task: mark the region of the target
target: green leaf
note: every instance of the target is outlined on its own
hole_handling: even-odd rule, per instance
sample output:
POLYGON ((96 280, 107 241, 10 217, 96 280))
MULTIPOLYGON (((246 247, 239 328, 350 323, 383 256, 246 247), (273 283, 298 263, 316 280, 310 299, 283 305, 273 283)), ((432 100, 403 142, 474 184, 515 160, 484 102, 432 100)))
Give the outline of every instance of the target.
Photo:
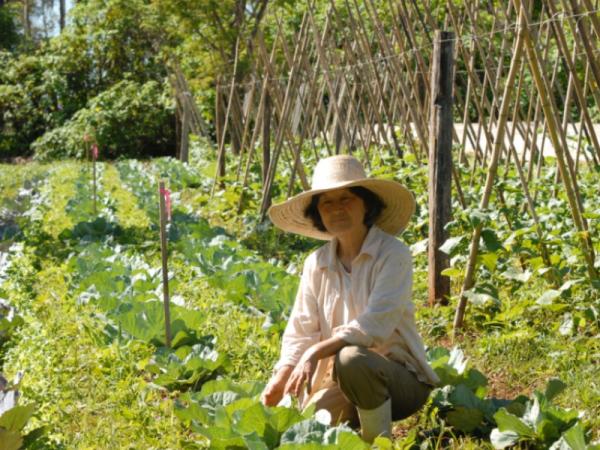
POLYGON ((546 398, 550 401, 562 392, 563 392, 567 385, 557 378, 552 378, 554 379, 549 380, 546 387, 544 394, 546 398))
MULTIPOLYGON (((373 447, 374 447, 378 450, 392 450, 394 447, 393 442, 388 438, 380 436, 377 436, 373 442, 373 447)), ((405 444, 406 439, 405 438, 402 442, 403 445, 407 445, 405 444)), ((401 448, 411 448, 409 447, 404 446, 401 448)), ((369 448, 371 447, 367 447, 365 448, 369 448)), ((412 429, 411 432, 413 431, 412 429)))
POLYGON ((554 300, 560 296, 561 292, 557 290, 550 289, 550 290, 545 291, 542 295, 536 302, 539 305, 545 306, 546 305, 550 305, 554 300))
POLYGON ((467 373, 467 377, 464 381, 465 385, 471 390, 475 392, 478 388, 487 386, 488 382, 484 374, 476 369, 469 369, 467 373))
POLYGON ((513 245, 516 241, 516 237, 517 238, 532 231, 532 227, 529 227, 525 228, 521 228, 516 230, 510 234, 508 238, 503 242, 504 246, 509 247, 513 245))
POLYGON ((200 392, 199 397, 204 397, 216 392, 225 391, 229 391, 237 393, 241 397, 253 397, 259 394, 263 391, 265 384, 261 382, 252 382, 240 383, 224 378, 222 379, 208 381, 204 383, 200 392))
POLYGON ((174 411, 175 415, 181 420, 186 423, 188 423, 194 420, 200 423, 206 424, 210 423, 210 417, 209 413, 207 409, 201 407, 199 403, 195 401, 190 401, 189 405, 186 406, 178 400, 175 401, 174 411))
POLYGON ((304 419, 301 413, 297 409, 291 408, 279 407, 275 407, 270 409, 272 414, 269 418, 269 423, 276 431, 281 432, 285 431, 289 428, 294 424, 304 419))
POLYGON ((563 320, 559 328, 559 333, 564 336, 568 336, 572 334, 574 329, 574 323, 573 316, 569 313, 565 313, 563 317, 563 320))
POLYGON ((251 433, 243 436, 244 441, 247 449, 252 450, 267 450, 270 448, 266 444, 256 432, 251 433))
POLYGON ((460 406, 465 407, 471 409, 481 409, 482 404, 482 400, 479 398, 469 389, 463 384, 458 384, 450 394, 449 397, 450 402, 457 407, 460 406))
POLYGON ((433 365, 434 364, 440 364, 444 363, 444 364, 448 361, 450 353, 448 349, 444 347, 435 347, 427 350, 427 354, 426 354, 428 362, 433 365))
POLYGON ((495 271, 499 257, 496 253, 492 253, 488 252, 489 253, 483 253, 479 255, 478 256, 489 271, 495 271))
POLYGON ((505 408, 501 408, 494 414, 494 418, 498 426, 499 431, 503 432, 507 431, 515 433, 520 437, 526 437, 531 438, 535 437, 535 433, 533 429, 523 422, 520 418, 509 413, 505 408))
POLYGON ((18 431, 22 430, 35 410, 35 407, 33 403, 26 405, 22 405, 16 406, 9 410, 3 413, 0 417, 0 426, 12 431, 18 431))
POLYGON ((507 447, 511 446, 517 443, 519 439, 519 434, 512 431, 500 431, 497 427, 491 431, 490 438, 491 442, 495 449, 503 449, 507 447))
POLYGON ((559 291, 562 292, 569 290, 572 287, 583 282, 585 280, 583 279, 575 279, 573 280, 569 280, 564 283, 560 286, 559 291))
POLYGON ((481 233, 481 238, 483 239, 485 250, 491 252, 495 252, 503 248, 495 232, 491 229, 484 229, 481 233))
POLYGON ((452 267, 444 269, 441 273, 441 275, 453 278, 455 277, 459 277, 462 275, 462 271, 457 268, 453 268, 452 267))
POLYGON ((458 374, 462 374, 466 367, 467 361, 462 350, 458 347, 453 347, 449 355, 448 365, 455 369, 458 374))
POLYGON ((579 422, 564 433, 561 438, 568 445, 571 450, 587 450, 588 448, 586 445, 584 431, 582 424, 579 422))
POLYGON ((417 242, 411 246, 411 251, 413 256, 416 256, 427 251, 428 241, 427 237, 426 238, 422 240, 417 242))
MULTIPOLYGON (((339 446, 340 449, 349 450, 364 450, 372 447, 367 444, 356 434, 351 432, 346 431, 342 431, 337 434, 337 438, 335 443, 339 446)), ((391 445, 391 441, 386 438, 380 437, 375 440, 379 440, 379 444, 375 443, 378 447, 378 448, 383 450, 385 448, 382 444, 383 440, 387 440, 391 445)), ((391 446, 388 448, 392 448, 391 446)))
POLYGON ((323 436, 328 427, 314 419, 309 419, 295 424, 283 433, 281 440, 281 444, 297 444, 314 443, 318 444, 322 443, 323 436))
POLYGON ((450 238, 445 241, 439 248, 439 250, 446 254, 451 255, 454 249, 456 249, 464 239, 464 236, 460 236, 458 237, 450 238))
POLYGON ((500 275, 505 278, 522 282, 527 282, 530 278, 533 272, 527 271, 524 272, 514 267, 511 267, 500 275))
POLYGON ((575 409, 566 409, 555 406, 549 405, 544 408, 545 415, 551 419, 560 426, 561 431, 563 431, 567 428, 573 425, 579 418, 579 412, 575 409))
POLYGON ((23 440, 19 432, 0 428, 0 441, 1 445, 0 448, 3 450, 19 450, 23 444, 23 440))
POLYGON ((210 448, 219 450, 239 447, 240 448, 245 448, 246 444, 243 437, 239 435, 232 430, 215 426, 203 428, 201 427, 193 427, 197 432, 207 437, 210 441, 210 448))
POLYGON ((446 414, 446 418, 449 424, 458 429, 466 433, 471 433, 482 423, 484 416, 483 412, 478 409, 460 406, 446 414))
POLYGON ((490 216, 489 212, 476 208, 474 208, 468 211, 470 221, 473 227, 477 227, 477 226, 490 220, 490 216))
POLYGON ((552 420, 544 417, 541 421, 536 424, 536 430, 539 437, 543 442, 550 443, 554 441, 559 438, 560 434, 557 424, 552 421, 552 420))
POLYGON ((267 423, 267 415, 265 411, 265 407, 259 402, 258 402, 244 410, 235 411, 232 416, 233 420, 233 429, 241 435, 246 435, 255 432, 260 436, 264 436, 265 430, 267 423))

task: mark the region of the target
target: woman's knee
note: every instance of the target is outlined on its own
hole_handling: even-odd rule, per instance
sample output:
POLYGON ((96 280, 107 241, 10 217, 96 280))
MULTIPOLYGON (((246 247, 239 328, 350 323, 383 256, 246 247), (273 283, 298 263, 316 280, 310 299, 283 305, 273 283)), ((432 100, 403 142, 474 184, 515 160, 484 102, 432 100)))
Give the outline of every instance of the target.
POLYGON ((378 356, 364 347, 358 346, 346 346, 336 354, 335 361, 335 377, 338 384, 345 396, 355 405, 362 408, 370 409, 378 406, 386 400, 389 396, 385 383, 385 377, 378 365, 378 356))
POLYGON ((338 351, 335 357, 335 371, 338 377, 342 377, 347 373, 356 374, 366 362, 365 354, 366 350, 364 347, 351 345, 343 347, 340 351, 338 351))

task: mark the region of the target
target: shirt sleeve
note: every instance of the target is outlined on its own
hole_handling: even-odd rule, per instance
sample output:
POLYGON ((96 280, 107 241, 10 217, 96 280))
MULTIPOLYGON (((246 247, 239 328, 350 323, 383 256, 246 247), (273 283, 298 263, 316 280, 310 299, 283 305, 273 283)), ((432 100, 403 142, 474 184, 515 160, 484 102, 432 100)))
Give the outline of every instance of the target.
POLYGON ((413 314, 412 293, 412 257, 408 248, 403 247, 387 254, 376 277, 374 287, 369 296, 366 310, 348 324, 336 327, 333 334, 341 338, 350 344, 371 347, 386 341, 402 321, 404 314, 413 314))
POLYGON ((316 263, 315 255, 313 253, 305 262, 299 287, 290 318, 288 322, 282 338, 282 346, 280 359, 275 366, 275 371, 286 365, 295 366, 308 348, 320 340, 321 332, 319 322, 319 315, 317 299, 313 292, 314 284, 313 276, 316 263))

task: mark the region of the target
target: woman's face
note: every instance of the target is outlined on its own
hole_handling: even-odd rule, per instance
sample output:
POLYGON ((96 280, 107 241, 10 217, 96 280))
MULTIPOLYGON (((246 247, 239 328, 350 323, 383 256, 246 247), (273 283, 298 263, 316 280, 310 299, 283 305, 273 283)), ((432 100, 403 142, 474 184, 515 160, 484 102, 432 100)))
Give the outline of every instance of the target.
POLYGON ((363 200, 348 189, 339 189, 326 192, 320 195, 317 207, 324 225, 328 232, 334 235, 356 231, 363 231, 365 227, 364 220, 366 209, 363 200))

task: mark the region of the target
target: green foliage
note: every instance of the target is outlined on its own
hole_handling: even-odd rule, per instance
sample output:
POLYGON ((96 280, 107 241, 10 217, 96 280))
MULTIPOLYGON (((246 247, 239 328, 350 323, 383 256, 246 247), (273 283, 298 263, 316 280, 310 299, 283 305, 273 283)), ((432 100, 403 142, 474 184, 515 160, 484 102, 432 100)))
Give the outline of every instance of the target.
POLYGON ((0 443, 2 443, 2 449, 9 450, 17 450, 21 448, 24 443, 31 444, 38 438, 41 430, 37 429, 33 430, 28 433, 24 433, 23 430, 34 413, 36 408, 34 404, 19 405, 18 401, 20 394, 18 390, 22 375, 18 375, 17 379, 13 383, 9 383, 0 373, 0 443))
POLYGON ((20 40, 15 19, 16 17, 16 8, 12 5, 4 5, 0 7, 0 50, 14 50, 19 42, 20 40))
POLYGON ((489 432, 494 423, 493 415, 500 406, 510 406, 512 402, 503 400, 485 398, 487 380, 485 376, 475 369, 467 368, 467 363, 462 352, 457 347, 450 352, 442 347, 428 351, 428 356, 434 369, 440 378, 440 386, 432 395, 432 405, 438 409, 440 416, 456 429, 465 433, 472 433, 482 436, 489 432))
POLYGON ((563 390, 566 386, 558 380, 550 380, 545 393, 535 391, 534 398, 527 401, 521 411, 510 411, 502 407, 494 416, 498 427, 491 432, 491 440, 495 448, 502 449, 520 442, 526 442, 537 448, 548 448, 561 438, 566 445, 566 440, 577 440, 579 448, 586 448, 579 419, 580 415, 577 411, 569 410, 552 405, 551 400, 563 390))
MULTIPOLYGON (((297 285, 296 268, 270 259, 274 252, 291 253, 298 241, 280 240, 267 223, 254 230, 255 198, 248 196, 249 208, 220 227, 204 219, 213 212, 237 208, 239 198, 234 188, 210 201, 206 192, 212 185, 201 167, 187 165, 167 158, 150 162, 122 161, 114 165, 98 164, 98 214, 93 215, 89 166, 71 162, 24 171, 18 166, 3 167, 0 176, 4 208, 14 208, 17 231, 6 234, 0 267, 0 297, 7 299, 23 321, 8 344, 5 369, 13 373, 25 367, 29 376, 23 386, 24 404, 33 403, 37 409, 25 430, 45 425, 44 437, 55 446, 119 448, 123 446, 185 448, 238 446, 256 448, 365 448, 358 436, 342 426, 331 429, 320 416, 288 407, 266 408, 256 399, 275 360, 281 331, 297 285), (165 348, 157 220, 157 180, 165 178, 172 192, 173 219, 168 226, 171 303, 172 349, 165 348), (270 251, 264 254, 244 246, 241 237, 252 234, 255 244, 270 251)), ((410 430, 405 438, 377 442, 378 448, 491 448, 490 432, 498 444, 513 443, 532 448, 593 448, 598 398, 593 382, 598 345, 598 296, 574 263, 559 286, 549 285, 540 272, 539 249, 525 219, 507 233, 497 212, 466 211, 450 226, 451 236, 462 236, 449 250, 454 263, 453 279, 461 278, 467 239, 475 223, 484 222, 487 232, 480 243, 489 257, 478 268, 478 284, 470 291, 469 334, 459 338, 464 351, 433 348, 427 354, 442 382, 424 411, 397 426, 410 430), (564 380, 570 395, 557 396, 564 385, 553 380, 540 396, 530 391, 557 376, 564 380), (519 246, 529 252, 510 253, 519 246), (469 366, 464 355, 477 362, 469 366)), ((422 208, 404 237, 415 253, 415 301, 419 303, 426 275, 423 246, 426 209, 422 208)), ((453 308, 418 308, 419 325, 428 342, 448 331, 453 308)), ((421 180, 427 174, 415 167, 397 168, 391 159, 388 165, 413 188, 420 199, 426 196, 421 180)), ((569 258, 560 250, 571 251, 573 236, 551 245, 559 260, 569 258)), ((301 261, 307 248, 285 261, 301 261)), ((543 206, 552 198, 540 191, 543 206)), ((594 191, 584 182, 581 192, 594 191)), ((504 196, 511 203, 515 192, 504 196)))
POLYGON ((335 427, 328 426, 329 417, 322 420, 311 418, 312 409, 301 413, 296 408, 280 406, 268 409, 256 398, 263 388, 263 384, 240 384, 225 380, 218 380, 205 384, 199 393, 190 393, 183 395, 177 403, 176 415, 182 420, 190 424, 192 428, 210 439, 210 448, 223 449, 235 446, 260 449, 306 449, 319 448, 342 449, 366 449, 366 445, 352 430, 343 425, 335 427))
POLYGON ((89 101, 87 106, 81 109, 63 125, 46 133, 32 144, 36 159, 46 160, 62 157, 81 157, 86 155, 87 149, 83 139, 85 134, 92 135, 99 145, 101 158, 114 158, 121 155, 138 156, 160 153, 173 146, 174 136, 172 136, 173 106, 165 87, 156 82, 151 81, 141 85, 133 81, 121 81, 89 101))
POLYGON ((8 341, 17 330, 19 326, 21 326, 23 322, 22 318, 15 309, 7 300, 0 298, 0 362, 2 359, 2 348, 7 340, 8 341))
POLYGON ((229 362, 226 356, 214 349, 214 338, 206 344, 199 344, 178 346, 175 339, 173 345, 176 349, 159 348, 151 361, 143 368, 157 377, 152 381, 171 390, 179 390, 196 389, 207 381, 226 371, 229 362))
MULTIPOLYGON (((29 144, 46 130, 59 124, 64 117, 63 112, 58 108, 59 99, 65 95, 67 90, 65 78, 53 70, 58 59, 51 55, 26 55, 19 56, 0 51, 0 65, 3 69, 0 73, 0 110, 4 112, 0 117, 0 157, 4 158, 18 155, 26 157, 29 153, 29 144)), ((61 108, 69 108, 62 101, 61 108)))
POLYGON ((94 97, 104 90, 124 80, 129 80, 142 84, 151 80, 158 81, 166 75, 164 65, 157 47, 164 37, 161 33, 161 18, 150 3, 143 0, 89 0, 76 4, 70 12, 71 23, 52 44, 54 51, 68 58, 77 56, 77 61, 72 61, 70 67, 80 74, 90 90, 90 96, 94 97))
POLYGON ((543 393, 535 391, 532 400, 522 395, 514 399, 485 398, 487 378, 477 370, 468 368, 462 352, 456 348, 450 352, 443 348, 434 348, 427 353, 432 366, 441 380, 440 387, 433 392, 431 406, 435 408, 437 416, 459 432, 482 437, 489 435, 492 444, 499 450, 520 443, 526 443, 533 448, 550 448, 550 446, 569 445, 566 441, 584 443, 579 448, 587 448, 580 420, 582 415, 579 411, 562 408, 552 404, 552 400, 560 394, 567 386, 557 378, 549 380, 543 393))
POLYGON ((161 154, 174 145, 174 120, 171 108, 172 100, 164 98, 163 82, 166 74, 160 54, 155 50, 161 35, 157 28, 160 22, 150 5, 141 0, 132 1, 112 0, 77 3, 71 11, 70 23, 60 35, 29 53, 15 54, 0 51, 0 110, 4 111, 0 119, 0 157, 31 155, 30 145, 40 137, 36 148, 39 155, 44 158, 66 157, 81 154, 83 133, 98 127, 98 138, 105 151, 104 156, 113 158, 120 154, 130 155, 161 154), (40 149, 40 145, 49 146, 48 150, 40 149), (78 117, 72 116, 80 110, 78 117))

